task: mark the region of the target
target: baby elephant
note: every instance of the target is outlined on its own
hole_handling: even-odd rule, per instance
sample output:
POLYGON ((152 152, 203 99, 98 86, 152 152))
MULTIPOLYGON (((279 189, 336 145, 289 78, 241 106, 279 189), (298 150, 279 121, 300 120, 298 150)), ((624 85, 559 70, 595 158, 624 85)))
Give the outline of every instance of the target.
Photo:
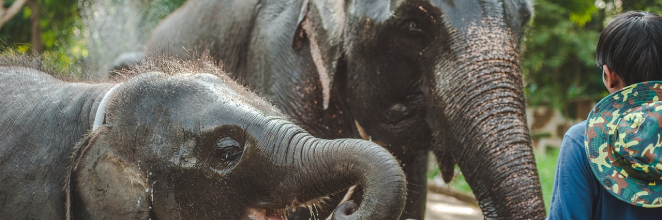
POLYGON ((210 63, 177 62, 160 60, 144 64, 134 70, 144 73, 117 84, 101 83, 64 82, 35 69, 16 66, 0 66, 0 209, 3 219, 253 219, 268 220, 283 219, 285 211, 297 207, 318 205, 326 195, 338 192, 355 184, 364 186, 364 196, 360 207, 350 201, 341 204, 334 212, 333 219, 398 219, 402 213, 406 196, 404 175, 394 157, 381 147, 362 140, 325 140, 316 138, 292 123, 277 109, 229 79, 210 63))

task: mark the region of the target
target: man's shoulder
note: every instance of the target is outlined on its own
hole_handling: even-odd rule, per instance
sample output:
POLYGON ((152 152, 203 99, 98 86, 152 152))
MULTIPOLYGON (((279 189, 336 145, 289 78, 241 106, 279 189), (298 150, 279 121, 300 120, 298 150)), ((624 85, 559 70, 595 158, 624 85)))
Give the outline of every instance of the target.
POLYGON ((586 120, 583 121, 570 127, 566 133, 565 132, 565 136, 576 140, 579 141, 584 139, 584 135, 586 130, 586 120))

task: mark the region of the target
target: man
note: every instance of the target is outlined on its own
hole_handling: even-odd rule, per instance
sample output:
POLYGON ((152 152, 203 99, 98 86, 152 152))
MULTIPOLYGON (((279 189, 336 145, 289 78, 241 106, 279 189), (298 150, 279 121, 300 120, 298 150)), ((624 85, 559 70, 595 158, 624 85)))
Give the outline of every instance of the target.
POLYGON ((596 58, 598 65, 603 68, 602 80, 611 94, 600 101, 589 114, 588 120, 571 127, 565 135, 560 151, 554 183, 551 206, 548 219, 662 219, 662 129, 662 80, 662 66, 662 18, 655 14, 643 12, 627 12, 617 16, 602 32, 597 47, 596 58))

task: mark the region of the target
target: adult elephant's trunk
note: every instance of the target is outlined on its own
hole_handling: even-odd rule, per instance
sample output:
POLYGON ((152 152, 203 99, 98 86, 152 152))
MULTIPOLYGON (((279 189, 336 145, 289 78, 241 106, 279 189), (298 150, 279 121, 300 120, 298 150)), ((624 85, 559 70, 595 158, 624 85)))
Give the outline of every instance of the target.
POLYGON ((315 138, 298 127, 280 120, 270 121, 270 125, 275 127, 270 131, 278 131, 277 135, 271 137, 279 139, 275 141, 275 146, 290 146, 285 149, 274 148, 273 154, 277 164, 282 164, 282 168, 288 171, 284 183, 276 190, 284 193, 285 197, 303 203, 317 199, 321 196, 339 192, 359 183, 364 189, 364 198, 357 210, 355 204, 343 204, 334 211, 333 219, 398 219, 402 213, 404 208, 406 193, 404 174, 395 158, 384 149, 377 145, 367 141, 352 139, 327 140, 315 138))
POLYGON ((525 116, 525 105, 519 61, 517 41, 502 29, 498 21, 490 20, 466 29, 466 33, 456 35, 453 47, 454 53, 445 57, 444 61, 438 65, 432 81, 430 97, 433 104, 428 110, 431 118, 430 124, 439 146, 433 150, 437 156, 444 179, 448 182, 452 176, 453 165, 457 163, 474 193, 486 219, 543 219, 545 214, 540 185, 525 116))

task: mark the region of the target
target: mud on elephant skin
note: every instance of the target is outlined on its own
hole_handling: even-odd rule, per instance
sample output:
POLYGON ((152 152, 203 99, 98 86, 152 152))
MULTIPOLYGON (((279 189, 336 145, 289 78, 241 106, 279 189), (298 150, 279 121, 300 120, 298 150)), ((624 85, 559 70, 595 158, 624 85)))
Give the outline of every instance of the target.
POLYGON ((191 58, 189 51, 210 50, 215 59, 222 60, 233 77, 274 102, 276 106, 313 134, 329 138, 348 137, 362 137, 383 145, 401 162, 408 179, 408 200, 403 218, 422 219, 425 207, 427 156, 431 150, 436 157, 445 180, 451 181, 455 164, 459 166, 476 196, 486 218, 501 219, 545 218, 543 200, 525 116, 525 107, 519 59, 520 43, 532 14, 532 3, 527 0, 232 0, 189 0, 179 9, 161 22, 152 35, 145 52, 191 58))
POLYGON ((404 174, 393 156, 379 146, 363 140, 349 139, 328 140, 316 138, 292 123, 277 109, 237 84, 208 62, 187 62, 158 60, 144 62, 133 70, 141 74, 120 83, 102 83, 64 82, 38 70, 27 67, 0 65, 0 180, 0 211, 6 219, 271 219, 281 219, 286 208, 314 205, 321 198, 355 184, 362 184, 368 189, 363 202, 358 207, 349 200, 335 210, 334 219, 398 219, 403 210, 406 195, 404 174))

